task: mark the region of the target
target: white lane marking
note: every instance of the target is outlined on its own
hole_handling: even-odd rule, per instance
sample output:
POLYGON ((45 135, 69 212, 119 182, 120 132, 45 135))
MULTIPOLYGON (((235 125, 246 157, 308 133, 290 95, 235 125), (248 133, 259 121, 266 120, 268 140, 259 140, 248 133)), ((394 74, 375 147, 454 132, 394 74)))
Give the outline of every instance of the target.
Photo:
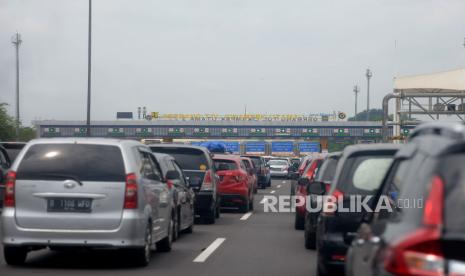
POLYGON ((285 184, 287 182, 284 180, 283 179, 282 184, 285 184))
POLYGON ((208 257, 227 239, 225 238, 218 238, 210 244, 206 249, 193 260, 193 262, 205 262, 208 257))
POLYGON ((270 191, 271 194, 274 194, 275 192, 275 190, 270 191))
POLYGON ((277 188, 281 188, 282 186, 281 185, 277 185, 277 188))
POLYGON ((239 219, 242 220, 246 220, 254 213, 251 212, 249 212, 245 214, 239 219))

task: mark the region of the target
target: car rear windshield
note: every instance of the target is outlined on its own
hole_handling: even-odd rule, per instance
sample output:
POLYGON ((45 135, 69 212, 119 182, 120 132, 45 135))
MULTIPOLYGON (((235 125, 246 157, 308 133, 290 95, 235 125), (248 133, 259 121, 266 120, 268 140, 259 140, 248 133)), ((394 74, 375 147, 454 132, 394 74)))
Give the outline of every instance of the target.
POLYGON ((328 182, 332 182, 333 179, 335 174, 337 165, 339 158, 334 157, 330 157, 322 164, 315 178, 317 181, 328 182))
POLYGON ((216 170, 219 171, 221 170, 220 167, 223 167, 223 170, 237 170, 238 168, 238 167, 235 161, 231 160, 219 159, 214 159, 214 162, 216 170))
POLYGON ((77 180, 82 181, 125 182, 125 169, 121 151, 119 147, 107 145, 77 144, 35 144, 30 147, 21 161, 17 170, 17 179, 40 180, 59 180, 70 177, 77 180))
POLYGON ((346 195, 373 195, 379 188, 391 164, 393 159, 393 155, 371 155, 369 156, 364 156, 352 157, 345 161, 345 165, 342 171, 340 179, 338 181, 338 189, 346 195))
POLYGON ((175 147, 151 147, 151 151, 155 152, 168 154, 174 157, 177 162, 183 170, 199 170, 204 171, 210 168, 209 167, 208 162, 205 153, 201 150, 195 148, 175 147))
POLYGON ((444 178, 445 184, 445 198, 444 202, 445 204, 444 217, 445 227, 447 231, 458 232, 465 232, 465 216, 463 216, 462 211, 465 210, 465 152, 450 155, 440 161, 440 165, 441 169, 439 175, 444 178))
POLYGON ((284 160, 270 160, 269 163, 269 165, 273 165, 284 166, 288 165, 288 162, 284 160))
POLYGON ((249 156, 245 156, 251 159, 254 164, 255 167, 259 168, 261 165, 261 158, 259 157, 249 156))

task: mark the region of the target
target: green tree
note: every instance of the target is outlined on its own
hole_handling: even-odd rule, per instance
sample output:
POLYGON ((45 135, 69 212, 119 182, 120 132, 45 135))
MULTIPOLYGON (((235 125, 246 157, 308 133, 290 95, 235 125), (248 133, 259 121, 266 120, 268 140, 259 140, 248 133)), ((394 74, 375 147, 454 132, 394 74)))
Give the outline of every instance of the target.
MULTIPOLYGON (((15 119, 8 114, 7 109, 8 103, 0 103, 0 141, 11 141, 16 139, 15 119)), ((20 124, 19 135, 19 141, 28 141, 36 137, 36 132, 34 128, 28 127, 22 127, 20 124)))

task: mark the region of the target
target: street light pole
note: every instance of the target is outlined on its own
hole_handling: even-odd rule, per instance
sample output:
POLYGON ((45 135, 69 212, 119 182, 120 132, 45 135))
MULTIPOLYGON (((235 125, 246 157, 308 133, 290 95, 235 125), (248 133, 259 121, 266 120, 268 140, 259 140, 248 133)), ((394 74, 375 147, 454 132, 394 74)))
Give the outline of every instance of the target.
POLYGON ((354 115, 355 120, 357 120, 357 116, 358 112, 357 108, 358 102, 358 94, 360 91, 358 85, 355 85, 353 89, 353 91, 355 94, 355 117, 354 115))
POLYGON ((12 38, 12 42, 15 46, 16 54, 16 122, 15 126, 16 132, 16 140, 19 140, 19 132, 20 118, 19 89, 19 47, 22 42, 21 37, 21 35, 17 32, 12 38))
POLYGON ((366 70, 367 86, 367 111, 366 118, 368 122, 370 119, 369 113, 370 107, 370 80, 372 76, 372 71, 371 73, 370 69, 368 69, 366 70))
POLYGON ((89 9, 88 30, 88 77, 87 98, 87 117, 86 124, 87 136, 91 136, 90 126, 91 114, 91 44, 92 32, 91 34, 92 28, 92 0, 89 0, 89 9))

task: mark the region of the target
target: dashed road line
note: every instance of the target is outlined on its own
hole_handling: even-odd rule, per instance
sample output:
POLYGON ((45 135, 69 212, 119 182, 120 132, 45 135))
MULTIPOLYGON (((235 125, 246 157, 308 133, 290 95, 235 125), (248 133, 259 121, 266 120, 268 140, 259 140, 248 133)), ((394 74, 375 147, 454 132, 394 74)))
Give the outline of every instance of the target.
POLYGON ((281 188, 283 186, 281 185, 277 185, 277 188, 281 188))
POLYGON ((212 253, 227 239, 225 238, 218 238, 210 244, 206 249, 193 260, 193 262, 200 263, 201 263, 205 262, 212 253))
POLYGON ((242 220, 246 220, 254 213, 251 212, 249 212, 245 214, 239 219, 242 220))
POLYGON ((277 191, 273 190, 269 192, 271 193, 269 194, 273 194, 277 191))

